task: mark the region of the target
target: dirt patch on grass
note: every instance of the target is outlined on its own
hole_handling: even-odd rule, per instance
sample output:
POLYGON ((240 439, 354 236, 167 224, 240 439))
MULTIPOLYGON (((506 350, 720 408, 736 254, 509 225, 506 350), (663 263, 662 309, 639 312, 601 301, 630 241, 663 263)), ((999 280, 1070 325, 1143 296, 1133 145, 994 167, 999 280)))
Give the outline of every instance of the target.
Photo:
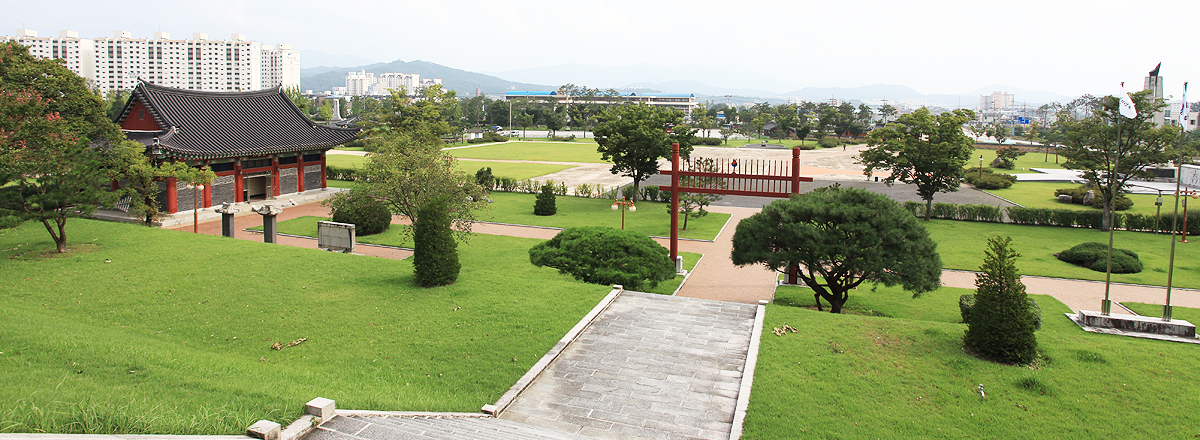
POLYGON ((31 249, 12 255, 9 259, 16 260, 36 261, 41 260, 60 258, 81 254, 89 254, 97 251, 101 248, 93 243, 79 243, 68 245, 66 252, 59 253, 56 248, 52 245, 42 248, 31 249))

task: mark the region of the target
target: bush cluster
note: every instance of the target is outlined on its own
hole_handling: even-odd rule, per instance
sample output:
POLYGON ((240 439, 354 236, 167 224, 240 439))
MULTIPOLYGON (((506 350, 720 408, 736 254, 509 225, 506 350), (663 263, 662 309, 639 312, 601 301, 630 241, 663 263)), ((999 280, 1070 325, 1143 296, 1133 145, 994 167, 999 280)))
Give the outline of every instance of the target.
POLYGON ((376 199, 363 191, 353 190, 337 194, 328 199, 328 203, 331 208, 332 221, 340 223, 349 223, 355 225, 355 233, 359 236, 372 235, 386 231, 390 227, 392 215, 386 204, 376 199))
POLYGON ((574 135, 569 135, 567 136, 553 136, 549 137, 548 141, 563 142, 570 142, 576 139, 574 135))
POLYGON ((705 137, 694 137, 694 145, 717 146, 722 145, 723 141, 721 138, 705 137))
MULTIPOLYGON (((1086 194, 1089 190, 1094 190, 1086 185, 1082 185, 1075 188, 1056 189, 1055 196, 1064 195, 1070 195, 1072 198, 1072 203, 1083 205, 1086 194)), ((1133 206, 1134 202, 1123 194, 1119 194, 1113 201, 1113 209, 1117 211, 1122 211, 1127 210, 1133 206)), ((1086 205, 1099 209, 1103 209, 1103 201, 1098 191, 1092 201, 1086 205)))
POLYGON ((539 267, 546 266, 558 269, 560 273, 571 275, 584 282, 603 285, 619 284, 629 290, 655 287, 658 283, 675 277, 674 264, 670 260, 668 251, 647 236, 633 232, 605 227, 576 227, 564 230, 551 239, 535 246, 529 250, 531 263, 539 267))
POLYGON ((818 145, 822 148, 835 148, 843 144, 841 140, 834 137, 827 136, 822 138, 818 141, 818 145))
POLYGON ((469 139, 467 141, 468 144, 488 143, 501 142, 506 142, 509 140, 507 138, 497 133, 493 132, 488 132, 483 134, 483 136, 479 138, 469 139))
POLYGON ((330 166, 326 166, 326 177, 330 179, 346 181, 354 181, 358 178, 357 174, 358 170, 353 168, 330 166))
MULTIPOLYGON (((960 205, 944 203, 934 203, 931 218, 954 220, 993 222, 1002 222, 1004 210, 997 206, 965 204, 960 205)), ((904 202, 903 207, 917 217, 924 218, 925 204, 918 202, 904 202)))
MULTIPOLYGON (((1095 242, 1088 242, 1073 247, 1058 254, 1058 260, 1088 268, 1095 271, 1103 272, 1107 270, 1108 262, 1108 248, 1106 244, 1095 242)), ((1112 258, 1112 273, 1136 273, 1141 271, 1143 267, 1137 254, 1130 250, 1114 248, 1112 258)))
POLYGON ((478 170, 475 175, 475 180, 477 184, 486 189, 490 190, 496 186, 496 179, 493 175, 491 167, 483 167, 478 170))
POLYGON ((1016 180, 1016 176, 1009 174, 995 174, 992 169, 987 167, 982 168, 976 167, 972 167, 966 170, 965 179, 967 183, 981 189, 1002 189, 1011 187, 1016 180))

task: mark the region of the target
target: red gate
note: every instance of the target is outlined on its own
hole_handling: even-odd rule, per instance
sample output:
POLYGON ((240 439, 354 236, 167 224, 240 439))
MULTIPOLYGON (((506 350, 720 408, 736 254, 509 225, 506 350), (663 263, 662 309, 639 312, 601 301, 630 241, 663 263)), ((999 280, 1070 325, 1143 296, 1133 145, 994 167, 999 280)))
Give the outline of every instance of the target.
MULTIPOLYGON (((679 143, 674 143, 672 149, 672 170, 660 170, 660 174, 671 175, 671 186, 660 186, 660 190, 672 192, 671 216, 670 259, 675 262, 678 254, 678 226, 679 192, 711 194, 753 196, 787 198, 794 194, 799 194, 800 182, 813 182, 812 177, 800 177, 800 148, 793 146, 790 167, 785 161, 763 160, 751 160, 740 163, 736 160, 716 159, 708 159, 716 171, 680 171, 679 143), (680 186, 679 176, 708 178, 698 182, 707 183, 702 187, 690 187, 680 186)), ((795 280, 789 277, 789 281, 794 284, 795 280)))

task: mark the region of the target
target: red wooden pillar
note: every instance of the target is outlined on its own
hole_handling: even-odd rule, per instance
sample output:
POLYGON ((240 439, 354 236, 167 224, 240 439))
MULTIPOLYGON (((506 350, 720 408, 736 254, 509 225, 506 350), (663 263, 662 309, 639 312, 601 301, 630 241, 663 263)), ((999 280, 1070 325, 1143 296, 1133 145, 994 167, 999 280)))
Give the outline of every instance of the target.
POLYGON ((792 151, 791 194, 800 194, 800 147, 793 147, 792 151))
MULTIPOLYGON (((215 183, 215 178, 214 181, 208 185, 205 185, 204 191, 202 193, 202 197, 201 206, 206 208, 212 206, 212 183, 215 183)), ((205 166, 201 169, 208 169, 209 167, 205 166)))
POLYGON ((234 162, 234 175, 233 173, 235 188, 234 187, 235 195, 235 202, 245 202, 243 195, 244 184, 242 174, 242 165, 240 160, 234 162))
POLYGON ((323 151, 321 154, 320 169, 321 187, 322 189, 327 188, 326 175, 326 152, 323 151))
POLYGON ((280 175, 279 162, 278 158, 272 158, 272 196, 276 196, 276 197, 280 195, 280 175))
POLYGON ((296 166, 298 179, 297 186, 297 192, 303 192, 306 190, 305 183, 305 165, 302 153, 297 158, 297 164, 296 166))
POLYGON ((680 147, 678 143, 672 143, 672 192, 671 215, 670 259, 673 265, 677 261, 678 251, 678 221, 679 199, 679 164, 680 158, 679 151, 680 147))
POLYGON ((166 182, 167 190, 167 211, 170 213, 174 213, 178 212, 177 207, 177 194, 176 190, 177 180, 174 178, 168 178, 166 182))

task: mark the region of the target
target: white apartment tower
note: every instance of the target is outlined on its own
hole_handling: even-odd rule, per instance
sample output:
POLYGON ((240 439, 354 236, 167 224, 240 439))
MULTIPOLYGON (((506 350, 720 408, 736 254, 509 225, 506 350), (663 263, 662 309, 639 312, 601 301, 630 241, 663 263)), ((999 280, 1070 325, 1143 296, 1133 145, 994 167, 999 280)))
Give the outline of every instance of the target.
POLYGON ((1010 109, 1015 107, 1015 95, 1009 94, 1005 92, 995 91, 990 95, 982 95, 980 98, 980 111, 990 111, 1010 109))
POLYGON ((299 87, 300 54, 286 45, 272 46, 246 40, 243 34, 233 34, 229 40, 210 40, 206 34, 196 32, 191 39, 173 39, 166 32, 155 32, 153 38, 139 39, 124 31, 116 31, 112 38, 81 39, 73 31, 60 31, 60 38, 38 38, 35 31, 19 29, 16 37, 0 37, 0 41, 14 40, 30 48, 31 54, 38 57, 63 59, 71 70, 88 80, 92 86, 102 91, 134 89, 138 80, 174 88, 209 91, 247 91, 271 88, 276 86, 299 87))
POLYGON ((393 73, 383 73, 376 77, 374 73, 369 73, 364 70, 357 72, 348 72, 346 79, 346 88, 345 95, 350 96, 384 96, 389 95, 391 90, 405 90, 408 94, 412 94, 421 89, 435 85, 441 85, 443 81, 439 78, 430 78, 422 79, 419 74, 393 73))

